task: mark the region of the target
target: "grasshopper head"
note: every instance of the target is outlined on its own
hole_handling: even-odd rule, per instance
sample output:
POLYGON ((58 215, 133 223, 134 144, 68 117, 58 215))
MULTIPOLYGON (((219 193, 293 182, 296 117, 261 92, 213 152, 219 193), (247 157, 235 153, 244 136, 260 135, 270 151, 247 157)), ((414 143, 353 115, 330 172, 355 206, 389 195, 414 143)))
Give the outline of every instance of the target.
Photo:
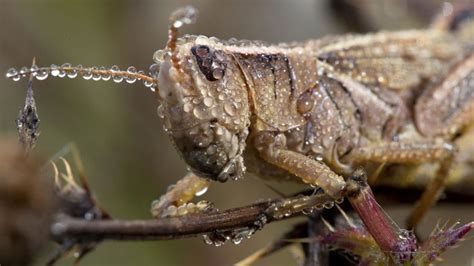
POLYGON ((187 8, 179 10, 172 15, 172 25, 170 31, 170 38, 166 48, 155 53, 154 59, 156 64, 151 69, 156 71, 152 74, 157 81, 158 85, 156 92, 159 96, 161 104, 159 112, 165 121, 165 127, 186 162, 197 175, 220 181, 225 181, 230 177, 235 179, 241 176, 245 171, 243 163, 242 153, 248 133, 249 115, 248 97, 244 79, 237 64, 230 53, 225 51, 225 47, 218 41, 204 37, 185 37, 180 39, 176 38, 176 31, 179 26, 189 20, 189 13, 195 10, 187 8))

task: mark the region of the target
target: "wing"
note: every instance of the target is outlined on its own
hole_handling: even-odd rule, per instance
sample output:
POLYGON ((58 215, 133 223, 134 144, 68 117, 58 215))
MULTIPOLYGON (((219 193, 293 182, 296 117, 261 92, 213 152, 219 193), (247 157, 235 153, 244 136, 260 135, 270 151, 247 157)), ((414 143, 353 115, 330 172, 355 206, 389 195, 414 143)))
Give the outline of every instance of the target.
POLYGON ((463 52, 462 47, 454 36, 447 32, 432 30, 422 31, 384 32, 368 35, 355 35, 350 38, 346 38, 318 49, 317 54, 318 60, 327 64, 334 71, 341 74, 347 75, 353 79, 369 87, 388 88, 394 90, 399 90, 416 87, 421 84, 424 80, 432 78, 444 73, 457 56, 463 52))

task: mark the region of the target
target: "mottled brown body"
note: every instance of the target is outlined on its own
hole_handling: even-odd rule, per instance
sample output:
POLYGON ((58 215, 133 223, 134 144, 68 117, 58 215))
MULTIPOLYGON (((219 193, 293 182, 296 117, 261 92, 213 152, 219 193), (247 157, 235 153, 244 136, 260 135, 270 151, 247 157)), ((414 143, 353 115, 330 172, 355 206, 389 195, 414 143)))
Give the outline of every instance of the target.
MULTIPOLYGON (((442 110, 443 114, 430 114, 438 107, 463 105, 455 100, 467 102, 472 98, 473 90, 466 86, 456 92, 446 89, 442 92, 451 96, 451 104, 431 99, 437 79, 445 75, 466 53, 466 49, 456 37, 448 33, 437 31, 408 31, 406 32, 382 33, 371 35, 338 37, 292 45, 266 46, 262 47, 258 45, 227 46, 242 69, 248 88, 252 109, 251 135, 246 150, 245 161, 251 172, 256 172, 265 177, 274 172, 269 169, 274 167, 262 161, 253 149, 248 148, 254 144, 252 137, 264 131, 285 136, 287 149, 310 156, 331 166, 337 172, 341 174, 348 170, 335 159, 339 158, 347 163, 351 163, 351 151, 355 148, 361 148, 382 142, 396 140, 402 142, 415 136, 419 138, 438 136, 446 137, 448 141, 456 130, 446 131, 450 123, 427 126, 426 119, 436 119, 453 111, 442 110), (431 104, 431 108, 423 108, 427 101, 431 104)), ((282 172, 280 176, 289 176, 282 172)))
MULTIPOLYGON (((329 37, 298 43, 273 45, 249 41, 222 41, 214 37, 188 36, 178 39, 170 35, 176 44, 157 53, 154 58, 160 68, 157 77, 161 104, 168 131, 188 164, 196 175, 222 181, 239 178, 246 170, 265 178, 293 179, 321 188, 335 199, 343 196, 346 190, 345 178, 359 166, 379 165, 372 176, 373 183, 384 165, 438 163, 439 167, 409 220, 409 227, 416 225, 444 186, 457 150, 452 142, 463 129, 474 121, 474 90, 473 21, 463 15, 459 20, 454 12, 451 17, 441 17, 432 29, 329 37)), ((172 27, 171 34, 177 29, 172 27)))
MULTIPOLYGON (((159 77, 159 84, 163 107, 173 114, 181 108, 182 112, 174 125, 169 126, 171 134, 188 163, 201 175, 219 175, 218 180, 224 181, 222 169, 230 165, 241 176, 244 161, 249 171, 264 177, 290 178, 296 174, 301 181, 301 175, 315 176, 305 171, 298 173, 287 168, 298 168, 298 164, 277 167, 286 155, 279 159, 273 157, 277 152, 271 147, 300 154, 317 162, 321 172, 327 174, 328 182, 321 181, 326 177, 317 175, 318 182, 303 177, 304 182, 323 186, 336 196, 343 187, 342 178, 336 176, 351 173, 356 165, 372 161, 383 163, 405 163, 409 159, 416 163, 439 160, 446 157, 446 150, 454 149, 445 145, 431 145, 436 137, 447 143, 465 125, 472 121, 471 107, 474 91, 469 83, 472 78, 472 68, 464 68, 464 84, 453 90, 453 84, 438 86, 445 76, 456 70, 455 65, 464 60, 473 42, 448 31, 434 30, 385 32, 368 35, 350 35, 292 44, 267 45, 257 42, 224 41, 203 36, 187 36, 179 40, 176 52, 164 51, 156 61, 165 63, 164 73, 173 66, 166 66, 166 53, 176 54, 182 73, 175 73, 174 81, 164 83, 169 77, 159 77), (182 119, 188 117, 202 128, 225 129, 228 141, 234 143, 233 154, 219 154, 220 159, 209 159, 209 153, 196 155, 196 141, 188 143, 193 137, 180 127, 192 124, 182 119), (162 92, 179 91, 179 99, 167 100, 171 97, 162 92), (381 156, 389 150, 387 145, 399 152, 391 156, 381 156), (212 67, 217 65, 218 76, 214 77, 212 67)), ((212 140, 207 139, 205 148, 212 147, 212 140)))
MULTIPOLYGON (((474 119, 474 23, 468 13, 452 13, 439 19, 431 29, 329 37, 300 43, 271 45, 249 41, 222 41, 214 37, 196 36, 176 37, 177 30, 193 9, 183 9, 174 13, 167 47, 155 53, 156 72, 151 75, 156 77, 165 126, 172 139, 195 175, 220 181, 240 178, 246 170, 265 178, 293 179, 320 188, 335 200, 349 194, 350 186, 345 181, 358 170, 368 172, 367 166, 377 166, 369 181, 374 184, 385 165, 412 165, 434 163, 438 166, 433 177, 408 219, 408 228, 415 227, 442 191, 456 157, 457 149, 453 142, 474 119)), ((300 202, 283 203, 267 211, 274 217, 291 214, 292 210, 320 208, 300 202)), ((164 205, 156 204, 153 208, 162 209, 164 205)), ((177 186, 176 191, 186 189, 177 186)))
MULTIPOLYGON (((420 200, 422 208, 415 212, 414 225, 441 191, 457 150, 452 141, 474 122, 474 24, 471 13, 455 13, 441 17, 431 29, 328 37, 299 43, 271 45, 259 42, 230 40, 223 41, 213 37, 197 36, 178 37, 178 27, 195 21, 196 11, 188 6, 172 13, 168 42, 165 49, 157 51, 153 57, 155 63, 150 68, 150 76, 130 71, 73 68, 69 65, 30 70, 40 79, 48 75, 48 71, 54 76, 77 76, 78 72, 87 79, 142 80, 153 89, 160 103, 159 114, 164 120, 164 127, 193 173, 191 180, 201 177, 223 182, 243 176, 247 166, 249 171, 263 177, 293 179, 321 188, 335 200, 346 194, 346 177, 358 167, 367 165, 439 163, 435 177, 420 200)), ((186 187, 183 182, 163 199, 166 203, 156 205, 163 208, 178 201, 180 194, 192 195, 193 191, 208 185, 205 181, 194 189, 186 187)), ((28 71, 20 73, 13 69, 6 75, 17 80, 28 71)))

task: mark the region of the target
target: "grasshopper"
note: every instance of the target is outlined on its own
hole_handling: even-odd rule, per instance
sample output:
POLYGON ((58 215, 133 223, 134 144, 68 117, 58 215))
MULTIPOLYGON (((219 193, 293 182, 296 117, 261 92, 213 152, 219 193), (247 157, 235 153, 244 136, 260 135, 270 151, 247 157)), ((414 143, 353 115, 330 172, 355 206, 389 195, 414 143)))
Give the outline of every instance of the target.
MULTIPOLYGON (((32 72, 40 81, 49 75, 72 78, 81 75, 86 79, 134 82, 141 79, 154 93, 160 104, 158 111, 164 122, 165 129, 190 169, 189 173, 152 206, 153 214, 158 217, 196 211, 176 208, 206 190, 211 181, 225 182, 230 179, 240 179, 247 170, 264 178, 294 180, 320 189, 337 201, 346 195, 348 188, 347 178, 362 166, 373 163, 381 165, 436 163, 440 166, 412 212, 408 221, 409 229, 416 226, 442 190, 458 150, 453 142, 474 120, 474 45, 469 17, 444 17, 430 29, 355 35, 332 36, 298 43, 272 45, 256 41, 220 40, 213 37, 187 35, 179 37, 178 31, 183 25, 196 22, 196 11, 188 6, 172 13, 168 41, 165 48, 155 53, 149 75, 132 67, 123 72, 115 66, 110 69, 74 67, 69 64, 41 68, 35 67, 8 71, 7 77, 17 80, 32 72)), ((303 206, 309 210, 318 206, 303 206)))

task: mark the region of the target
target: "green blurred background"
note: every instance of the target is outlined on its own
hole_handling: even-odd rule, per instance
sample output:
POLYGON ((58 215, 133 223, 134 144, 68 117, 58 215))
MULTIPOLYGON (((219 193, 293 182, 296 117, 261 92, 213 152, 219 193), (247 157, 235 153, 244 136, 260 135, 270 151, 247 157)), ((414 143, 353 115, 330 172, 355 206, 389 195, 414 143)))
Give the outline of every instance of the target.
MULTIPOLYGON (((13 67, 29 66, 34 55, 39 66, 67 63, 89 66, 109 66, 116 64, 123 68, 131 65, 146 71, 151 63, 153 52, 166 44, 168 15, 177 7, 187 4, 194 4, 201 11, 197 24, 182 28, 183 33, 200 34, 222 38, 257 39, 273 42, 300 40, 347 32, 350 28, 328 8, 328 1, 318 0, 226 0, 181 1, 167 0, 116 0, 110 1, 88 0, 0 0, 0 74, 13 67)), ((150 92, 141 84, 115 84, 111 82, 102 82, 48 78, 46 81, 33 83, 41 122, 41 134, 37 150, 46 157, 51 156, 71 141, 79 146, 92 187, 102 205, 115 217, 127 219, 148 218, 150 202, 164 192, 168 186, 185 174, 186 168, 164 133, 156 111, 157 103, 150 92)), ((218 248, 205 245, 201 238, 155 242, 105 242, 83 260, 82 265, 231 265, 279 236, 296 220, 270 224, 264 230, 237 246, 230 243, 218 248)), ((203 198, 212 201, 221 209, 239 206, 276 195, 257 178, 249 176, 242 181, 213 185, 203 198)), ((0 82, 0 135, 16 135, 14 121, 24 101, 25 81, 15 83, 1 75, 0 82)), ((402 0, 394 7, 382 0, 371 16, 372 29, 385 28, 393 29, 419 27, 426 24, 426 17, 415 18, 402 0)), ((421 230, 425 235, 431 231, 437 221, 474 220, 472 205, 463 207, 442 206, 430 212, 421 230)), ((457 249, 446 253, 447 265, 474 265, 472 239, 457 249)), ((260 261, 260 265, 297 265, 287 250, 260 261)), ((403 221, 407 207, 389 208, 389 213, 403 221)), ((292 184, 271 184, 283 191, 294 191, 300 187, 292 184)), ((58 265, 71 265, 71 259, 62 260, 58 265)), ((45 260, 39 260, 37 264, 41 265, 45 260)))

